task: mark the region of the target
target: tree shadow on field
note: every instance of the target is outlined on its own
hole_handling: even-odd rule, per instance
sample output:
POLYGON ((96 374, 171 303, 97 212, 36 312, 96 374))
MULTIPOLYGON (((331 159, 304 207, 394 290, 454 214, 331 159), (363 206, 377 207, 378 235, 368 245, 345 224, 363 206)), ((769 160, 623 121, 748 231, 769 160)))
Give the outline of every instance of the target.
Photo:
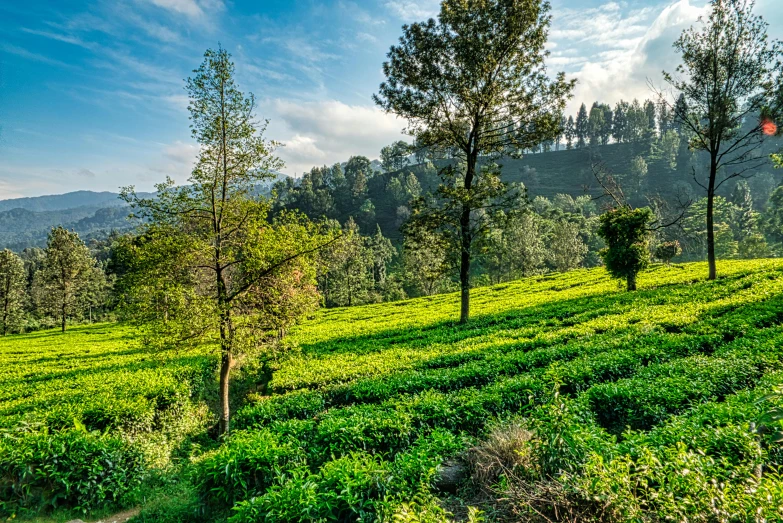
MULTIPOLYGON (((313 343, 300 343, 303 355, 315 358, 344 353, 365 354, 380 352, 402 345, 412 349, 418 347, 425 348, 433 344, 451 344, 474 338, 478 338, 510 331, 518 331, 526 328, 535 330, 538 335, 583 323, 602 316, 627 314, 640 307, 708 302, 734 294, 734 290, 726 288, 727 283, 753 277, 757 273, 740 273, 723 277, 713 282, 703 280, 686 283, 665 283, 631 292, 619 291, 606 291, 583 297, 550 302, 539 305, 512 309, 502 312, 474 316, 468 324, 460 324, 455 320, 440 321, 424 326, 409 326, 382 330, 372 333, 344 337, 313 343), (671 288, 677 288, 680 292, 672 293, 671 288)), ((696 323, 699 318, 693 317, 690 321, 696 323)), ((426 309, 416 312, 426 314, 426 309)))

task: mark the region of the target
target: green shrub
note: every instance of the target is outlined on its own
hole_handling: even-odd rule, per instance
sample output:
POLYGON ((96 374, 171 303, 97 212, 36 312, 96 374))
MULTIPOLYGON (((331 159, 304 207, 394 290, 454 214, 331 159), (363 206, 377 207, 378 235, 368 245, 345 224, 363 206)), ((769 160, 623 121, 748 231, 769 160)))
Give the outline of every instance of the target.
POLYGON ((325 414, 316 428, 314 436, 314 444, 325 458, 332 456, 342 456, 358 450, 364 450, 371 453, 392 454, 405 448, 411 443, 414 436, 412 419, 410 414, 387 405, 359 405, 354 407, 332 410, 325 414))
POLYGON ((263 427, 274 421, 283 421, 293 419, 307 419, 313 417, 324 409, 324 399, 320 393, 307 390, 300 390, 283 395, 265 398, 254 404, 248 405, 237 412, 233 419, 233 424, 236 429, 246 429, 263 427))
POLYGON ((639 372, 635 377, 617 382, 596 385, 586 392, 586 398, 599 424, 614 434, 620 434, 628 427, 635 430, 647 430, 665 420, 672 414, 680 413, 694 404, 714 397, 718 398, 747 387, 760 375, 758 370, 749 360, 709 358, 702 356, 695 356, 668 363, 652 365, 639 372))
POLYGON ((44 432, 20 434, 8 433, 0 434, 0 513, 12 513, 18 508, 33 510, 64 507, 87 511, 119 503, 139 486, 144 476, 144 461, 140 451, 120 439, 78 429, 50 433, 44 432))
POLYGON ((293 470, 279 477, 277 482, 261 496, 238 503, 234 508, 234 515, 229 519, 230 523, 249 523, 254 522, 279 523, 321 521, 374 521, 377 508, 387 490, 390 473, 388 465, 375 456, 364 453, 354 453, 326 463, 316 475, 303 468, 293 470))
POLYGON ((304 451, 295 440, 282 437, 267 430, 254 432, 235 431, 227 442, 217 450, 204 455, 196 465, 193 478, 196 488, 204 500, 209 503, 224 506, 228 506, 261 492, 272 484, 276 476, 276 469, 282 467, 292 467, 304 462, 304 451))

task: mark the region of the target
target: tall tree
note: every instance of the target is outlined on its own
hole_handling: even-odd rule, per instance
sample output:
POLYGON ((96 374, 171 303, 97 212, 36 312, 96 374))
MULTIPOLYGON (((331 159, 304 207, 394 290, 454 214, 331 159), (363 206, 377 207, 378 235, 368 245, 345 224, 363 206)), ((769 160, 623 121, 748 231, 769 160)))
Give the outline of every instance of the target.
POLYGON ((171 179, 159 185, 156 199, 139 198, 132 187, 123 189, 123 195, 145 224, 138 242, 138 251, 144 270, 138 282, 145 292, 136 294, 140 299, 149 296, 150 308, 163 301, 163 314, 147 315, 148 325, 158 337, 176 343, 215 339, 219 343, 220 364, 219 368, 220 432, 229 432, 230 408, 229 386, 232 368, 238 353, 255 351, 261 357, 269 347, 272 332, 277 333, 315 305, 315 252, 327 241, 310 221, 285 213, 273 222, 268 219, 269 203, 258 195, 257 185, 273 177, 271 171, 281 168, 281 163, 273 154, 275 143, 262 138, 266 123, 257 124, 254 117, 255 101, 253 95, 245 96, 235 84, 233 63, 228 52, 221 48, 206 51, 203 62, 187 81, 192 136, 200 144, 200 153, 187 185, 175 188, 171 179), (162 297, 157 289, 166 289, 162 297))
POLYGON ((709 170, 706 184, 697 180, 707 194, 707 253, 709 268, 708 280, 717 277, 714 217, 714 200, 717 189, 728 180, 751 172, 767 160, 756 155, 765 137, 762 121, 747 126, 748 120, 758 118, 759 113, 770 111, 778 114, 781 108, 772 106, 776 87, 781 80, 781 61, 783 50, 779 41, 769 41, 767 34, 767 23, 753 12, 754 0, 713 0, 709 16, 700 28, 687 28, 673 46, 682 54, 682 63, 676 70, 676 74, 664 73, 664 78, 674 89, 682 94, 684 103, 674 104, 674 118, 690 135, 691 149, 708 152, 709 158, 709 170))
POLYGON ((95 281, 104 275, 97 267, 87 247, 75 232, 68 231, 61 226, 52 229, 49 235, 42 266, 34 278, 34 297, 36 304, 42 311, 59 320, 62 332, 65 332, 67 320, 72 316, 81 313, 90 296, 88 291, 92 288, 95 281))
POLYGON ((612 135, 617 143, 621 143, 627 140, 627 130, 628 122, 627 115, 629 107, 628 103, 621 100, 621 101, 616 104, 614 112, 612 135))
POLYGON ((474 237, 481 232, 482 209, 501 207, 498 202, 507 192, 495 169, 478 169, 478 157, 530 149, 557 135, 560 115, 575 83, 566 81, 564 73, 559 73, 551 80, 544 63, 547 53, 545 47, 550 21, 548 3, 540 0, 443 0, 438 18, 404 27, 400 43, 391 48, 383 67, 386 78, 374 99, 381 107, 408 120, 408 131, 425 144, 454 149, 465 168, 452 164, 439 190, 439 209, 429 215, 438 218, 447 235, 456 230, 461 298, 460 322, 467 322, 469 317, 471 261, 474 253, 474 237))
POLYGON ((8 249, 3 249, 0 253, 0 325, 4 337, 10 329, 17 327, 21 319, 24 307, 26 282, 24 263, 20 257, 8 249))
POLYGON ((584 103, 580 106, 575 123, 575 133, 577 141, 577 148, 584 148, 589 135, 589 118, 586 106, 584 103))
POLYGON ((588 249, 580 237, 579 232, 579 224, 562 219, 554 224, 547 243, 548 247, 547 257, 549 262, 555 270, 563 272, 577 268, 582 262, 588 249))
POLYGON ((397 171, 403 169, 408 163, 408 157, 411 153, 411 146, 405 142, 400 140, 382 148, 381 153, 381 164, 385 172, 397 171))
POLYGON ((602 133, 605 127, 605 113, 602 106, 595 102, 592 107, 589 114, 588 130, 589 142, 591 146, 596 146, 601 144, 601 139, 602 133))
POLYGON ((568 150, 573 149, 574 141, 576 136, 575 123, 573 117, 569 116, 567 121, 565 130, 566 146, 568 150))

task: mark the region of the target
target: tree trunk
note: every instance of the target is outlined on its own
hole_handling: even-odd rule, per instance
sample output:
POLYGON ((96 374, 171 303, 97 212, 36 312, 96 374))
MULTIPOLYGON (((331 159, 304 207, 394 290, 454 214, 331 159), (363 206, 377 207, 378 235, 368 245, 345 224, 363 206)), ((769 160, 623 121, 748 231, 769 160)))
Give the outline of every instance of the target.
POLYGON ((716 280, 716 262, 715 249, 714 226, 714 201, 715 185, 717 170, 717 159, 715 154, 712 154, 707 192, 707 252, 709 271, 708 280, 716 280))
MULTIPOLYGON (((464 324, 468 322, 470 313, 470 276, 471 254, 471 246, 472 240, 470 228, 470 220, 471 208, 469 203, 464 203, 462 209, 460 220, 460 284, 461 298, 460 323, 464 324)), ((467 166, 464 186, 466 190, 471 190, 477 162, 477 153, 467 154, 467 166)))
POLYGON ((61 331, 64 333, 66 330, 66 307, 65 302, 63 302, 61 310, 61 331))
POLYGON ((221 435, 229 434, 230 425, 230 397, 229 393, 230 377, 231 368, 233 363, 233 358, 230 347, 225 347, 222 339, 221 346, 220 389, 221 416, 219 430, 221 435))
POLYGON ((637 285, 636 280, 637 276, 636 273, 632 273, 634 274, 628 274, 626 280, 627 278, 627 291, 633 291, 637 290, 637 285))

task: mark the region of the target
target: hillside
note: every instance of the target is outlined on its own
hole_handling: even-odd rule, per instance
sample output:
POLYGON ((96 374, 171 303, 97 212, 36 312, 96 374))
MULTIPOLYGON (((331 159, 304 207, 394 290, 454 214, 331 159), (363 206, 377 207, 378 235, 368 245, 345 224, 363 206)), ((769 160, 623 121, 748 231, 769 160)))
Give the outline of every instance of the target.
POLYGON ((187 352, 150 353, 129 327, 104 325, 76 328, 65 334, 46 332, 0 338, 0 517, 52 503, 89 509, 141 505, 143 522, 226 521, 368 521, 397 512, 402 521, 444 521, 437 499, 461 518, 469 505, 479 505, 491 521, 513 513, 515 520, 536 521, 533 508, 553 519, 552 505, 577 511, 588 521, 708 520, 709 515, 732 514, 740 521, 783 518, 783 480, 774 472, 783 462, 783 451, 751 427, 775 401, 757 401, 783 381, 783 260, 721 261, 719 281, 705 282, 706 265, 655 266, 639 276, 639 292, 622 293, 602 268, 555 274, 474 290, 475 320, 465 327, 455 323, 459 300, 452 294, 379 305, 320 311, 290 334, 298 349, 280 361, 266 394, 250 393, 260 380, 250 359, 236 380, 234 434, 227 443, 215 443, 204 431, 214 420, 216 358, 207 347, 187 352), (458 495, 438 489, 441 464, 472 462, 458 495), (172 480, 152 481, 143 471, 157 469, 172 480), (487 465, 486 456, 496 456, 506 469, 487 465), (496 489, 490 496, 475 489, 488 485, 496 489))
POLYGON ((58 195, 50 195, 0 200, 0 212, 16 209, 23 209, 36 212, 49 211, 57 211, 85 207, 101 208, 123 206, 124 202, 119 199, 119 194, 111 192, 99 192, 82 190, 58 195))

